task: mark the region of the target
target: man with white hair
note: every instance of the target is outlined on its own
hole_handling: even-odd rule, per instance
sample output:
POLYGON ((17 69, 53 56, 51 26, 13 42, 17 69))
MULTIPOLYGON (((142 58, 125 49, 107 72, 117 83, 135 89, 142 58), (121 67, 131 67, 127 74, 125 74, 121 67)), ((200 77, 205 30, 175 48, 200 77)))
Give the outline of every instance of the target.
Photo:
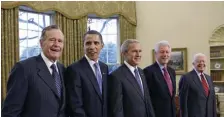
POLYGON ((176 77, 175 70, 170 67, 167 65, 170 59, 171 49, 170 44, 167 42, 169 41, 161 41, 157 43, 155 47, 155 54, 156 62, 149 66, 145 68, 144 67, 144 72, 149 90, 150 95, 153 107, 155 112, 155 116, 158 117, 176 117, 175 107, 176 81, 176 77))
POLYGON ((183 75, 179 83, 179 91, 180 103, 181 117, 216 117, 216 109, 215 94, 213 85, 212 80, 210 76, 204 73, 206 66, 206 57, 203 53, 198 53, 194 55, 193 62, 193 70, 183 75))

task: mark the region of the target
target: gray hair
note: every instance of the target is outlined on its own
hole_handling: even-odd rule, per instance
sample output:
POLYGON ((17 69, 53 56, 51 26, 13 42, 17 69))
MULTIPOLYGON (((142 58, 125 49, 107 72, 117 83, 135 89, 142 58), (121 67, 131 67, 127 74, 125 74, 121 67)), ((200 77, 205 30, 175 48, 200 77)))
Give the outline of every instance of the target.
POLYGON ((198 57, 205 57, 206 58, 205 54, 202 53, 198 53, 194 55, 193 60, 193 61, 191 62, 196 63, 198 57))
POLYGON ((121 46, 121 53, 124 53, 128 51, 128 48, 130 44, 135 43, 139 43, 139 41, 135 39, 129 39, 125 40, 121 46))
POLYGON ((169 42, 165 40, 161 40, 163 41, 159 41, 158 44, 157 42, 154 49, 156 53, 157 51, 158 53, 160 46, 168 46, 170 49, 171 52, 171 48, 169 42))
POLYGON ((46 32, 54 29, 59 29, 60 30, 59 26, 55 25, 50 25, 46 27, 42 30, 40 38, 40 40, 44 40, 46 37, 46 32))

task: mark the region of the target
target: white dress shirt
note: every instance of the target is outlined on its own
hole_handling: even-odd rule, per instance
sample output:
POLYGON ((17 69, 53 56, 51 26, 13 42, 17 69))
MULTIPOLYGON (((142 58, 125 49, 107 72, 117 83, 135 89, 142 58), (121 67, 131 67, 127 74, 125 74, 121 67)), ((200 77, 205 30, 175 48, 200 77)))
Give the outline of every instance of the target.
MULTIPOLYGON (((125 61, 124 62, 124 63, 129 69, 135 78, 135 74, 134 70, 137 69, 138 71, 138 69, 137 66, 134 67, 130 65, 130 64, 125 61)), ((143 86, 141 77, 139 73, 139 70, 138 73, 138 74, 140 78, 140 82, 142 86, 143 86)))
MULTIPOLYGON (((94 61, 88 58, 88 57, 85 53, 85 56, 87 60, 93 71, 96 76, 96 73, 94 65, 96 63, 100 64, 99 63, 98 59, 97 62, 94 61)), ((100 67, 99 69, 100 73, 101 73, 100 67)))
POLYGON ((56 61, 53 63, 45 56, 43 52, 41 52, 41 57, 42 57, 44 61, 47 66, 47 67, 51 75, 53 71, 52 70, 51 65, 54 64, 55 64, 57 72, 60 73, 58 72, 57 61, 56 61))

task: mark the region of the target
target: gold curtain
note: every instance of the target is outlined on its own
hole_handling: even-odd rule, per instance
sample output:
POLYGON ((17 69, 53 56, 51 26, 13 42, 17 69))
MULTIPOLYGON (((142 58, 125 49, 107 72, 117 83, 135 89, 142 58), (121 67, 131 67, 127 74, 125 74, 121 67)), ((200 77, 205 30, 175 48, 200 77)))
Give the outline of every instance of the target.
POLYGON ((55 18, 55 24, 56 24, 61 28, 63 33, 64 33, 65 37, 64 48, 62 55, 60 59, 60 62, 64 64, 66 66, 70 65, 70 64, 79 59, 84 55, 83 48, 83 43, 82 38, 84 34, 87 30, 87 16, 85 16, 79 19, 70 19, 61 14, 62 13, 56 12, 55 18))
POLYGON ((1 93, 2 99, 1 97, 2 101, 5 99, 6 95, 6 87, 9 74, 14 64, 19 61, 19 44, 18 25, 18 8, 13 8, 11 9, 1 9, 1 69, 1 89, 2 95, 1 93))
MULTIPOLYGON (((120 31, 120 46, 125 40, 130 39, 136 39, 136 25, 131 24, 124 16, 120 15, 119 17, 120 31)), ((121 62, 122 64, 124 60, 121 54, 121 62)))
POLYGON ((27 1, 3 1, 1 7, 4 8, 11 8, 22 5, 28 6, 35 10, 35 11, 42 12, 46 11, 51 10, 59 12, 68 18, 73 19, 79 19, 91 13, 92 14, 96 14, 97 16, 104 17, 104 18, 107 17, 117 14, 121 15, 126 18, 126 20, 135 25, 137 24, 136 17, 136 10, 135 1, 31 1, 33 2, 27 1))

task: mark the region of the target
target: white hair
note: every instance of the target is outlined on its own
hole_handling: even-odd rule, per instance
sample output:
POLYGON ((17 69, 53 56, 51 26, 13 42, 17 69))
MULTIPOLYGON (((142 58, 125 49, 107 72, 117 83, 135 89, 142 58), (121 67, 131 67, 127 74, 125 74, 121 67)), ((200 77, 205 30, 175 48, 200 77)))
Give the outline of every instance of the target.
POLYGON ((200 57, 205 57, 206 58, 205 54, 201 53, 198 53, 194 55, 193 59, 193 63, 197 63, 196 62, 199 56, 200 57))
POLYGON ((163 41, 159 41, 158 44, 157 42, 154 49, 156 53, 157 51, 158 53, 160 46, 168 46, 170 50, 171 53, 171 48, 169 42, 165 40, 161 40, 163 41))

